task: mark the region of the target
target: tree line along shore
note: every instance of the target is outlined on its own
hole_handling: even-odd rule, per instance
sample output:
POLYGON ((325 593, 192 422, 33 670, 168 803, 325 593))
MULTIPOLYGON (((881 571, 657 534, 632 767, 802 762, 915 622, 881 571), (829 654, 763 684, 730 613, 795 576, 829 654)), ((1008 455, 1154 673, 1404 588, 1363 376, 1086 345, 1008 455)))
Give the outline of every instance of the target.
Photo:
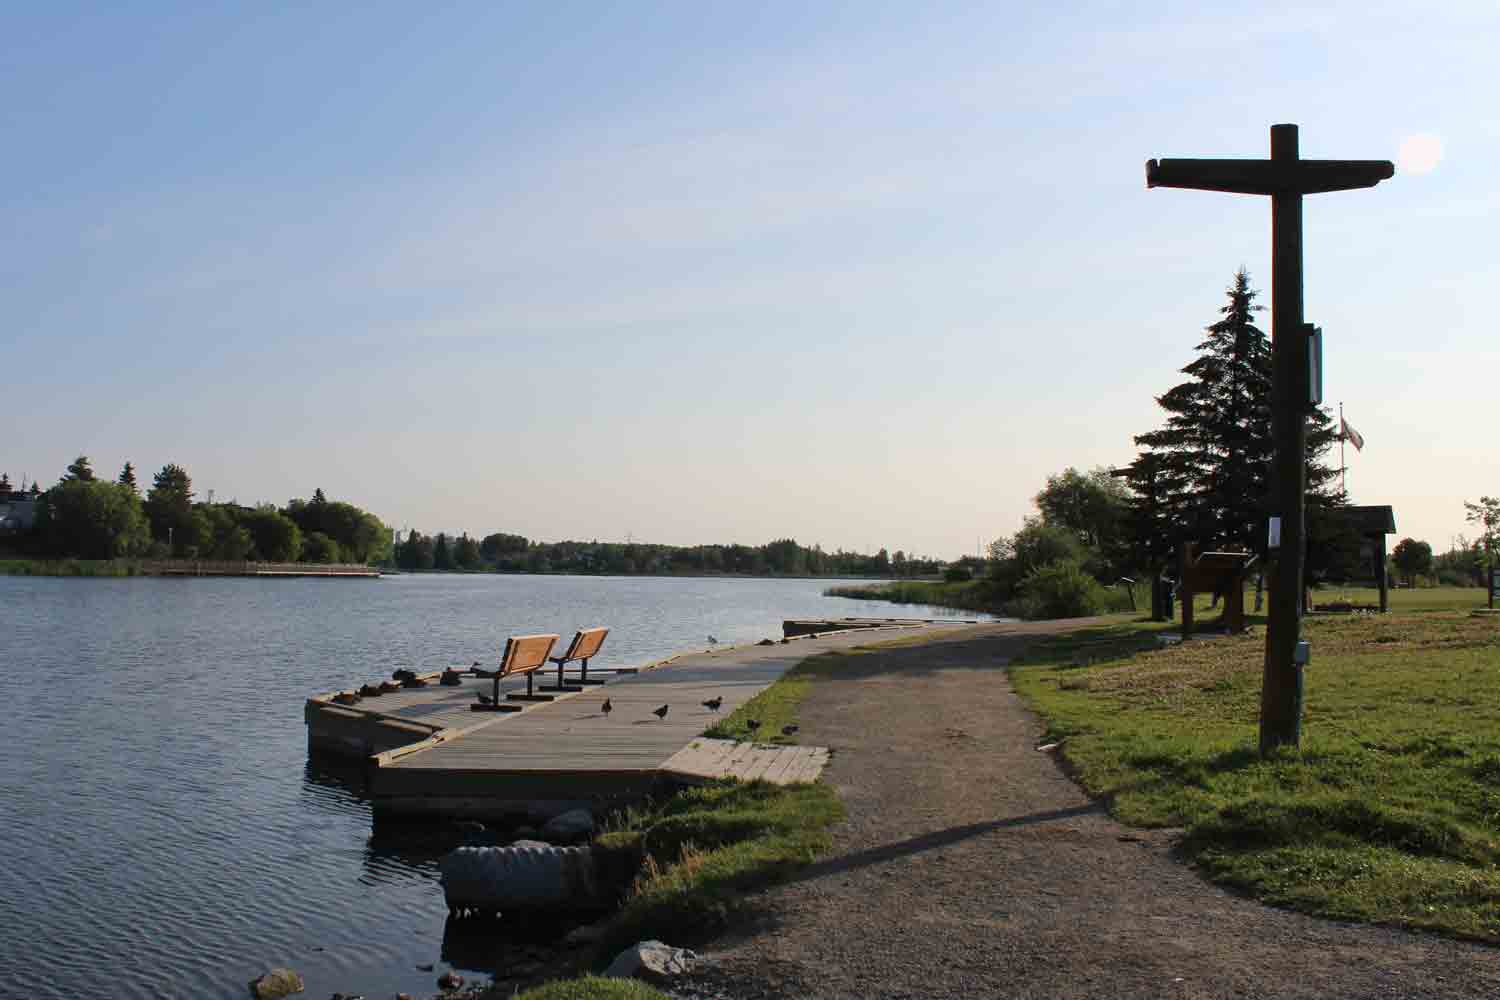
POLYGON ((804 546, 787 537, 763 545, 717 544, 686 546, 630 542, 573 541, 543 542, 500 531, 482 537, 393 531, 375 515, 351 503, 328 499, 321 488, 308 500, 293 498, 283 505, 264 503, 252 506, 197 501, 188 471, 174 462, 162 467, 143 496, 131 462, 112 481, 96 476, 88 456, 79 456, 51 488, 25 483, 12 490, 8 475, 0 472, 0 573, 123 576, 144 572, 148 562, 168 559, 322 564, 351 563, 411 572, 542 573, 597 575, 674 575, 903 578, 941 573, 946 562, 882 548, 871 554, 804 546))

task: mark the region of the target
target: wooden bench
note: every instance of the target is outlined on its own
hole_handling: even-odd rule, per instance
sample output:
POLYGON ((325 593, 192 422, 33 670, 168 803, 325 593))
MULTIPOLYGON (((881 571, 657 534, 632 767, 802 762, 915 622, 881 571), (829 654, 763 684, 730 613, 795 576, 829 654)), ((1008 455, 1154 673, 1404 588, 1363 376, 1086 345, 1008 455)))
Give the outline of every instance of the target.
POLYGON ((492 700, 488 703, 479 702, 470 706, 474 711, 521 711, 521 706, 500 701, 499 684, 502 678, 524 674, 528 683, 525 695, 514 693, 507 696, 507 702, 552 701, 554 696, 535 693, 533 689, 533 673, 547 663, 550 652, 560 635, 554 633, 522 636, 511 636, 507 640, 498 669, 490 672, 476 667, 471 670, 476 676, 490 678, 494 681, 492 700))
POLYGON ((550 658, 550 662, 557 664, 557 685, 544 687, 543 691, 579 691, 583 689, 582 685, 606 683, 603 679, 588 677, 588 665, 590 658, 596 656, 609 632, 609 628, 598 627, 577 631, 566 651, 560 656, 550 658), (569 684, 564 675, 566 665, 574 662, 580 663, 580 676, 569 684))

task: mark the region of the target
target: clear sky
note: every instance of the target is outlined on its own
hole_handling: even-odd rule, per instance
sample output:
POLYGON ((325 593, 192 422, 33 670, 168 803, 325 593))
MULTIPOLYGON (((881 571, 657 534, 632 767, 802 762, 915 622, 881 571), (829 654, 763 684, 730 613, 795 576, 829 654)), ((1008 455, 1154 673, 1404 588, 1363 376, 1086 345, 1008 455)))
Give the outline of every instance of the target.
POLYGON ((1241 264, 1270 301, 1268 199, 1144 188, 1144 160, 1164 156, 1267 156, 1270 123, 1299 122, 1304 157, 1397 159, 1398 176, 1373 190, 1312 196, 1305 205, 1307 317, 1325 328, 1326 393, 1367 441, 1348 463, 1354 501, 1394 504, 1399 530, 1443 549, 1464 526, 1462 500, 1499 492, 1500 350, 1495 319, 1500 9, 1494 3, 1147 5, 694 3, 324 4, 290 11, 250 4, 11 5, 0 18, 0 381, 6 404, 0 470, 52 483, 79 452, 112 476, 128 458, 146 478, 167 461, 187 467, 202 498, 284 502, 320 487, 402 528, 675 543, 797 541, 952 557, 1017 528, 1048 473, 1130 461, 1134 436, 1161 423, 1153 397, 1174 384, 1241 264))

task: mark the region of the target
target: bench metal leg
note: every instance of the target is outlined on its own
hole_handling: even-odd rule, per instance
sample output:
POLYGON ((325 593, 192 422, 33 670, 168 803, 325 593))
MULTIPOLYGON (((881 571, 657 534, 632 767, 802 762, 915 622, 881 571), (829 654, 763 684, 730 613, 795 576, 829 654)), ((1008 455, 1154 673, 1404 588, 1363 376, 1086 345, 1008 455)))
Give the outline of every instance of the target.
POLYGON ((492 712, 515 712, 523 710, 520 706, 507 704, 501 701, 499 695, 499 677, 498 672, 493 676, 492 703, 487 703, 476 702, 470 705, 471 711, 492 712))
POLYGON ((565 682, 564 673, 564 662, 560 660, 558 662, 557 681, 555 685, 542 686, 539 690, 551 692, 577 692, 582 690, 582 687, 569 685, 565 682))
POLYGON ((555 696, 550 694, 536 694, 533 689, 533 676, 536 671, 531 671, 526 674, 527 678, 527 694, 511 694, 506 697, 510 701, 547 702, 555 700, 555 696))

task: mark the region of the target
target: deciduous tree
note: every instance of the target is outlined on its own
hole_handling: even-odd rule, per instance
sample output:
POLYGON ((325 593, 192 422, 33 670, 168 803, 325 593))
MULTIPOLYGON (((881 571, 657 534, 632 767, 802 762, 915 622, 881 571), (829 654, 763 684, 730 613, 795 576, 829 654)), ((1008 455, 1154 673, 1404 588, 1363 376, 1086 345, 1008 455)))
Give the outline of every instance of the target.
POLYGON ((1393 549, 1392 558, 1398 572, 1402 574, 1408 586, 1414 585, 1416 576, 1431 574, 1433 567, 1433 553, 1429 543, 1404 537, 1393 549))
POLYGON ((150 536, 140 499, 124 485, 75 477, 64 479, 42 495, 34 528, 45 551, 53 555, 100 559, 139 555, 150 545, 150 536))

